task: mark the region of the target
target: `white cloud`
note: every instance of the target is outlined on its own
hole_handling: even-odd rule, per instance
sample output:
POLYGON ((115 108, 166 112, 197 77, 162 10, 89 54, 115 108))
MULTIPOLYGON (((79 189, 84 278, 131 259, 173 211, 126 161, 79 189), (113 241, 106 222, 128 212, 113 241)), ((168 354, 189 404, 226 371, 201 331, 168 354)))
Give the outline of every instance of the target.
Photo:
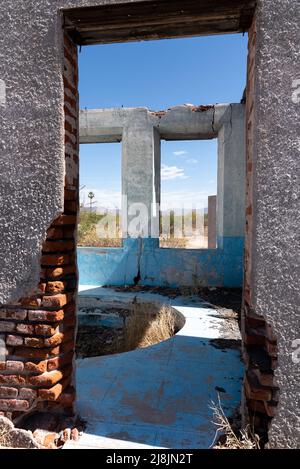
POLYGON ((198 162, 198 160, 193 158, 186 160, 187 163, 192 164, 197 164, 198 162))
POLYGON ((172 153, 176 156, 182 156, 188 154, 188 152, 184 150, 180 150, 182 151, 176 151, 172 153))
POLYGON ((207 207, 208 203, 208 196, 212 194, 206 191, 194 191, 178 190, 176 191, 164 191, 161 198, 162 200, 162 210, 171 209, 178 209, 183 207, 187 209, 198 208, 203 208, 207 207))
POLYGON ((161 179, 163 180, 167 180, 182 179, 186 179, 189 177, 187 176, 186 176, 183 169, 176 166, 168 166, 164 164, 163 163, 161 170, 161 179))

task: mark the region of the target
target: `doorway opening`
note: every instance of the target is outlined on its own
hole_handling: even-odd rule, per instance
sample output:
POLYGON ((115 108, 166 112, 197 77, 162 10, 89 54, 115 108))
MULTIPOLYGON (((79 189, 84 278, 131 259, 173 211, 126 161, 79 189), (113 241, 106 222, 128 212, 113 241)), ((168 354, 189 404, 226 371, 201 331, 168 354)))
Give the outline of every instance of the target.
MULTIPOLYGON (((72 38, 82 45, 89 45, 94 43, 119 42, 140 39, 150 39, 149 32, 146 31, 145 25, 137 22, 134 39, 130 34, 125 23, 120 18, 120 23, 113 29, 102 27, 95 29, 88 35, 86 26, 91 20, 90 11, 87 9, 80 10, 71 10, 67 13, 68 17, 68 24, 67 29, 72 38), (78 21, 79 16, 81 18, 80 25, 78 21), (75 23, 77 27, 74 28, 75 23)), ((154 286, 158 282, 165 282, 165 285, 172 284, 170 275, 174 275, 176 268, 172 265, 168 265, 167 250, 160 249, 159 252, 163 253, 161 258, 153 256, 157 253, 157 244, 153 243, 154 250, 149 249, 149 243, 148 245, 143 237, 141 241, 131 243, 138 248, 134 252, 134 257, 137 261, 137 265, 132 265, 133 271, 138 267, 138 274, 134 277, 142 281, 141 285, 147 285, 147 281, 154 286), (156 276, 157 272, 161 273, 161 265, 167 266, 167 277, 161 278, 156 276), (141 257, 143 252, 148 253, 147 264, 150 268, 145 275, 143 269, 146 263, 146 259, 141 257), (158 270, 154 269, 158 266, 158 270)), ((212 21, 202 29, 206 20, 188 23, 186 15, 181 25, 181 29, 171 27, 167 19, 170 13, 163 10, 162 15, 161 24, 157 28, 157 38, 172 37, 189 35, 206 34, 216 33, 226 32, 220 28, 214 26, 212 21), (190 29, 186 30, 183 24, 189 24, 190 29)), ((221 251, 225 252, 228 246, 232 244, 232 237, 238 238, 237 233, 232 233, 231 228, 226 224, 230 217, 225 217, 224 214, 231 206, 232 201, 230 197, 224 197, 217 205, 217 213, 222 215, 219 219, 217 226, 217 232, 218 240, 216 254, 220 255, 221 251)), ((232 115, 233 109, 230 104, 229 115, 229 126, 224 126, 221 121, 217 132, 215 128, 215 119, 218 115, 216 107, 212 105, 211 112, 213 117, 211 121, 211 130, 223 143, 223 154, 230 154, 230 149, 228 145, 232 132, 232 115)), ((250 27, 254 11, 254 3, 250 2, 245 5, 243 10, 239 9, 237 13, 239 18, 238 23, 227 25, 227 32, 245 32, 250 27)), ((193 265, 196 266, 196 283, 199 284, 199 279, 211 286, 211 277, 203 278, 201 270, 202 263, 197 259, 193 258, 193 265)), ((229 261, 231 256, 225 256, 222 261, 223 275, 222 281, 229 278, 232 267, 229 261)), ((223 175, 221 179, 221 185, 218 185, 218 190, 224 191, 228 184, 226 177, 227 171, 225 166, 227 162, 226 157, 223 161, 224 165, 220 167, 223 175)), ((149 11, 144 3, 140 1, 141 5, 137 8, 145 8, 145 17, 153 27, 153 5, 149 2, 150 9, 149 11)), ((110 16, 100 15, 98 19, 100 24, 111 18, 111 7, 109 8, 110 16)), ((132 260, 128 257, 125 249, 123 253, 127 270, 132 260)), ((156 117, 163 120, 165 114, 169 114, 163 111, 154 113, 156 117)), ((181 263, 186 265, 190 268, 187 257, 179 259, 181 263)), ((158 133, 159 131, 160 139, 164 138, 161 124, 158 133)), ((167 10, 171 7, 169 2, 162 2, 167 10)), ((122 19, 122 14, 123 8, 128 8, 128 5, 124 5, 118 13, 122 19)), ((179 276, 185 281, 189 282, 180 271, 179 276)), ((215 20, 218 25, 223 24, 219 17, 215 20)), ((216 265, 211 265, 210 273, 215 271, 216 265)), ((188 13, 191 15, 185 14, 191 18, 195 18, 194 14, 188 13)), ((152 172, 151 177, 154 182, 155 174, 152 172)), ((173 10, 177 7, 173 2, 173 10)), ((128 14, 124 17, 128 22, 128 14)), ((157 19, 157 10, 154 16, 157 19)), ((209 109, 200 110, 207 112, 209 109)), ((97 8, 93 10, 93 16, 97 8)), ((191 274, 195 275, 194 270, 191 274)), ((130 24, 133 18, 129 20, 130 24)), ((174 281, 173 286, 177 283, 174 281)), ((240 277, 238 282, 240 285, 240 277)), ((151 30, 153 34, 153 28, 151 30)))
POLYGON ((213 140, 183 141, 161 141, 161 218, 160 247, 167 248, 202 249, 216 248, 216 208, 218 171, 217 140, 213 140))
POLYGON ((95 247, 99 248, 108 247, 113 248, 122 246, 121 216, 122 194, 122 177, 121 173, 122 161, 122 143, 102 143, 100 144, 91 144, 87 145, 81 144, 80 149, 80 173, 79 177, 80 185, 80 205, 78 231, 78 246, 83 247, 95 247))

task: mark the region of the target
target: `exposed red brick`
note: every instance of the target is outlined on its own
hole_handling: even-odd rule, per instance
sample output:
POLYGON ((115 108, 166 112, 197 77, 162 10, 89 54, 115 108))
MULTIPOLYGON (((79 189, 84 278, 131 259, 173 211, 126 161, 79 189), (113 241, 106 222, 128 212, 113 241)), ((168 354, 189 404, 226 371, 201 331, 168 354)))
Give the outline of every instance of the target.
POLYGON ((71 340, 68 342, 63 342, 63 344, 61 346, 61 351, 66 354, 70 352, 73 352, 75 348, 75 340, 71 340))
POLYGON ((256 377, 260 385, 268 387, 276 387, 275 385, 274 374, 270 373, 264 373, 257 369, 253 369, 252 372, 256 377))
POLYGON ((246 397, 249 399, 260 401, 270 401, 272 398, 272 394, 271 390, 263 388, 264 387, 254 387, 256 386, 252 384, 254 383, 249 382, 249 378, 245 378, 245 389, 246 397))
POLYGON ((44 339, 39 338, 35 338, 31 337, 33 338, 25 338, 24 341, 25 346, 35 348, 43 348, 44 346, 44 339))
POLYGON ((48 282, 46 288, 46 292, 50 294, 55 294, 64 292, 66 288, 66 282, 58 281, 50 281, 52 282, 48 282))
POLYGON ((69 316, 65 317, 64 322, 64 326, 71 327, 72 327, 76 326, 77 322, 77 318, 76 315, 67 315, 69 316))
POLYGON ((265 347, 269 355, 276 358, 278 353, 277 345, 266 340, 265 343, 265 347))
POLYGON ((64 312, 63 310, 53 311, 47 311, 37 310, 35 311, 31 311, 28 313, 28 317, 30 321, 37 322, 43 321, 48 322, 57 322, 61 321, 64 317, 64 312))
POLYGON ((64 308, 65 315, 69 315, 69 314, 71 315, 76 314, 76 304, 73 300, 72 302, 69 302, 64 308))
POLYGON ((66 188, 64 195, 65 193, 64 200, 65 198, 65 202, 72 201, 77 201, 78 195, 76 190, 67 190, 66 188))
MULTIPOLYGON (((55 239, 55 240, 59 239, 63 239, 63 229, 58 227, 51 227, 47 232, 47 240, 55 239)), ((44 244, 43 247, 44 249, 44 244)))
POLYGON ((53 223, 53 226, 59 226, 72 225, 76 225, 77 219, 76 215, 62 215, 56 219, 53 223))
POLYGON ((254 400, 248 400, 247 403, 248 409, 254 413, 254 415, 258 413, 264 414, 268 416, 266 417, 273 418, 276 414, 276 406, 273 405, 267 402, 254 400))
POLYGON ((60 267, 52 269, 47 269, 47 277, 50 279, 58 279, 70 274, 75 274, 77 270, 75 266, 63 266, 65 267, 60 267))
POLYGON ((71 240, 64 240, 60 241, 46 241, 43 245, 43 252, 48 253, 52 253, 63 252, 72 251, 75 249, 75 245, 73 241, 71 240))
POLYGON ((26 298, 22 299, 21 303, 23 307, 29 308, 40 307, 41 305, 41 298, 36 297, 32 297, 30 298, 26 298))
POLYGON ((4 318, 10 319, 21 320, 25 320, 27 316, 27 310, 18 310, 9 309, 5 310, 1 310, 0 313, 0 319, 6 319, 4 318))
POLYGON ((26 380, 25 380, 24 376, 18 375, 8 375, 0 374, 0 384, 9 385, 21 385, 25 384, 26 380))
POLYGON ((253 329, 247 328, 245 334, 243 335, 244 343, 247 345, 259 345, 264 346, 266 340, 265 339, 265 333, 264 329, 259 328, 253 329))
POLYGON ((24 363, 20 361, 14 361, 8 360, 6 363, 6 369, 9 371, 18 372, 22 372, 24 369, 24 363))
POLYGON ((70 255, 68 254, 48 254, 42 256, 41 261, 42 265, 47 266, 55 266, 68 265, 71 261, 70 255))
MULTIPOLYGON (((48 401, 56 401, 59 397, 61 394, 63 390, 63 388, 62 384, 59 383, 50 389, 41 389, 38 391, 38 395, 40 399, 48 401)), ((1 405, 0 407, 1 409, 1 405)))
POLYGON ((52 349, 47 348, 45 349, 40 349, 28 347, 19 347, 15 349, 14 353, 17 357, 18 356, 30 359, 40 359, 45 360, 54 356, 60 354, 60 348, 56 347, 52 349))
POLYGON ((74 389, 75 388, 67 388, 60 396, 58 399, 59 403, 64 407, 71 407, 75 401, 76 399, 76 393, 74 389))
POLYGON ((273 343, 271 344, 276 344, 277 342, 277 340, 272 327, 268 324, 265 325, 266 336, 269 342, 273 343))
MULTIPOLYGON (((74 239, 75 237, 75 230, 73 229, 64 229, 64 237, 68 239, 74 239)), ((74 272, 74 274, 76 270, 75 268, 74 272)))
POLYGON ((45 292, 46 287, 46 283, 44 282, 45 283, 40 283, 38 286, 38 292, 44 294, 45 292))
POLYGON ((37 398, 37 391, 33 389, 27 388, 20 388, 19 391, 18 396, 20 399, 24 399, 33 400, 37 398))
POLYGON ((58 357, 53 358, 48 360, 48 371, 51 371, 62 367, 69 364, 72 364, 72 362, 74 358, 74 352, 72 351, 68 353, 58 357))
POLYGON ((34 331, 34 326, 26 324, 17 324, 16 327, 16 331, 23 334, 27 334, 29 335, 34 334, 35 330, 34 331))
POLYGON ((0 398, 16 398, 18 395, 18 390, 17 388, 9 387, 4 387, 0 386, 0 398))
POLYGON ((29 402, 25 400, 13 399, 0 399, 0 409, 7 411, 25 411, 29 409, 29 402))
POLYGON ((65 210, 69 212, 77 213, 78 207, 78 205, 76 201, 65 201, 65 210))
POLYGON ((53 336, 49 338, 45 339, 44 340, 44 345, 47 347, 53 347, 58 345, 62 343, 64 336, 64 334, 62 333, 58 333, 53 336))
POLYGON ((30 362, 26 362, 24 365, 25 370, 29 372, 36 373, 43 373, 47 371, 47 362, 46 360, 36 363, 30 362))
POLYGON ((8 335, 6 339, 6 344, 12 346, 22 346, 23 344, 23 338, 22 336, 12 335, 8 335))
POLYGON ((29 377, 28 380, 29 383, 34 386, 45 387, 52 387, 60 381, 63 377, 63 373, 58 370, 54 370, 56 371, 46 372, 37 376, 29 377))
POLYGON ((35 334, 41 336, 49 337, 52 336, 58 332, 58 328, 59 329, 57 324, 53 325, 50 325, 40 324, 35 326, 35 334))
POLYGON ((43 307, 48 308, 55 309, 59 309, 66 305, 68 301, 68 296, 65 294, 56 294, 58 295, 48 296, 44 296, 43 301, 43 307))
POLYGON ((13 332, 15 329, 15 324, 11 322, 1 321, 0 322, 0 332, 13 332))

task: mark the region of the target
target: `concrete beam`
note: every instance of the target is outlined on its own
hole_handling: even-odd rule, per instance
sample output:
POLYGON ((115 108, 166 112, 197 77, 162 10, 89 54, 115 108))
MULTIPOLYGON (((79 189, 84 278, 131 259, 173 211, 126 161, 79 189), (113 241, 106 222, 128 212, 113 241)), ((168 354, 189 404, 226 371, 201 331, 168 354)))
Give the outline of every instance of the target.
MULTIPOLYGON (((151 111, 146 108, 130 108, 112 109, 84 110, 80 111, 80 143, 93 143, 116 142, 121 141, 122 137, 122 130, 127 124, 142 119, 149 127, 153 127, 157 129, 160 135, 161 139, 170 140, 196 140, 216 138, 220 129, 226 122, 230 120, 230 114, 227 112, 229 108, 229 104, 221 104, 217 105, 200 106, 188 105, 179 106, 163 111, 151 111)), ((243 107, 243 104, 231 104, 232 109, 243 107)))

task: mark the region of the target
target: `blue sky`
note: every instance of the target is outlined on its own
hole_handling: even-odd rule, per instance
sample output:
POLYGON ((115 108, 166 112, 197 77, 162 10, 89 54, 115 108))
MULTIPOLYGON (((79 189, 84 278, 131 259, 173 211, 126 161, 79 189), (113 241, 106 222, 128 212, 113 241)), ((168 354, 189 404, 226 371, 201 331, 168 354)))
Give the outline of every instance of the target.
MULTIPOLYGON (((83 47, 79 57, 80 82, 79 87, 81 108, 144 107, 154 110, 160 110, 181 104, 191 103, 195 105, 236 102, 240 102, 245 85, 246 77, 247 35, 228 35, 197 38, 156 41, 83 47)), ((217 147, 215 139, 210 141, 178 142, 162 142, 162 202, 171 200, 175 209, 179 202, 200 201, 216 193, 217 147)), ((85 193, 91 190, 95 192, 98 205, 111 207, 119 205, 121 185, 121 144, 99 144, 97 145, 82 145, 80 153, 80 182, 86 187, 82 192, 82 198, 87 200, 85 193)))

